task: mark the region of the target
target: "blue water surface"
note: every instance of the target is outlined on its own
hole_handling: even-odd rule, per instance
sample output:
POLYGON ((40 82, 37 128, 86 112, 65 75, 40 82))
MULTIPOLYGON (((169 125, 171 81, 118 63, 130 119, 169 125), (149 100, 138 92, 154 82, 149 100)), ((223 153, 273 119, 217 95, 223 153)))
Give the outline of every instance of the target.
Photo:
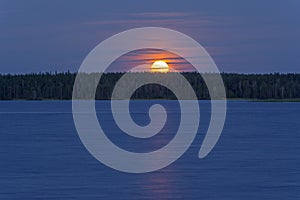
MULTIPOLYGON (((90 155, 81 142, 75 128, 72 116, 71 101, 0 101, 0 199, 123 199, 192 199, 229 200, 276 199, 295 200, 300 198, 300 103, 229 101, 226 121, 224 129, 219 141, 211 153, 204 159, 198 159, 198 152, 209 123, 210 115, 210 103, 206 101, 200 101, 201 119, 199 131, 192 145, 182 157, 169 166, 159 171, 143 174, 128 174, 111 169, 102 164, 90 155)), ((155 100, 151 101, 131 101, 132 118, 140 125, 145 125, 149 122, 148 109, 152 104, 161 103, 169 113, 166 126, 161 133, 149 139, 141 139, 133 138, 123 133, 116 125, 110 112, 110 101, 96 101, 96 107, 100 123, 110 139, 119 146, 130 151, 147 152, 164 147, 173 137, 177 130, 180 117, 180 111, 177 101, 155 100)))

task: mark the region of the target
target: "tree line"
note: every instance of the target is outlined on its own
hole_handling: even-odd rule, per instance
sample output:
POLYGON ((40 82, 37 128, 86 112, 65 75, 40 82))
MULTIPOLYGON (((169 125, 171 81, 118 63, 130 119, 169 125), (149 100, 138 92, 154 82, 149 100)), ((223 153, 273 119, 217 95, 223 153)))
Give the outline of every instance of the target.
MULTIPOLYGON (((76 73, 65 72, 67 73, 39 73, 15 75, 0 75, 0 100, 9 100, 20 99, 35 100, 50 99, 67 100, 72 98, 73 85, 76 77, 76 73)), ((296 74, 292 73, 288 74, 281 74, 277 73, 269 74, 247 74, 223 73, 221 74, 225 87, 227 98, 262 99, 291 99, 300 98, 300 74, 296 74)), ((157 98, 172 99, 176 98, 170 90, 162 86, 155 84, 148 84, 141 87, 134 92, 132 96, 133 99, 152 99, 157 98)), ((124 73, 104 73, 100 79, 95 97, 97 99, 110 99, 115 85, 124 73)), ((199 100, 200 99, 209 99, 209 93, 203 79, 199 73, 193 72, 182 72, 181 74, 186 78, 193 88, 199 100)), ((168 76, 168 73, 164 74, 158 73, 148 73, 149 76, 159 76, 160 79, 168 76)), ((97 74, 85 74, 90 79, 95 78, 97 74)), ((145 73, 136 73, 137 76, 141 75, 145 75, 145 73)))

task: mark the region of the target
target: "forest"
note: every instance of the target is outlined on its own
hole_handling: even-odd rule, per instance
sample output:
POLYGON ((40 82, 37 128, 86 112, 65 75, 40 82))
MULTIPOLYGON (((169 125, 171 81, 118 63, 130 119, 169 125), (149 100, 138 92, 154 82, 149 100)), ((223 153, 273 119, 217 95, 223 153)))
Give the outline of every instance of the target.
MULTIPOLYGON (((63 100, 67 100, 72 99, 72 95, 73 85, 76 77, 76 73, 64 72, 66 73, 38 73, 15 75, 6 74, 0 75, 0 100, 44 100, 48 99, 63 100)), ((227 98, 236 99, 300 99, 300 74, 282 74, 278 73, 266 74, 249 74, 221 73, 225 87, 227 98)), ((135 99, 175 99, 174 94, 168 89, 162 86, 155 84, 147 84, 137 89, 130 98, 135 99)), ((100 79, 95 97, 97 100, 110 99, 115 85, 120 78, 125 73, 104 73, 100 79)), ((195 72, 182 72, 181 74, 185 77, 193 88, 199 100, 200 99, 210 99, 209 93, 205 84, 200 74, 195 72)), ((169 74, 149 73, 149 76, 159 76, 163 78, 169 74)), ((95 77, 95 74, 88 74, 89 79, 95 77)), ((146 74, 144 73, 135 73, 138 74, 146 74)))

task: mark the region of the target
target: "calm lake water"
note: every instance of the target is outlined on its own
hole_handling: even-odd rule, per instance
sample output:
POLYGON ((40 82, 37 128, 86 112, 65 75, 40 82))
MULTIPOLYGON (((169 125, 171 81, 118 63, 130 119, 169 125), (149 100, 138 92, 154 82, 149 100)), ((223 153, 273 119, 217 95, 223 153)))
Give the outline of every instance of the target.
MULTIPOLYGON (((198 152, 209 123, 210 111, 210 103, 206 101, 200 101, 201 115, 201 120, 198 134, 192 145, 181 158, 166 168, 155 172, 143 174, 128 174, 111 169, 105 166, 91 156, 82 144, 74 126, 71 109, 71 101, 0 101, 0 199, 139 199, 200 199, 221 200, 286 199, 296 200, 300 198, 300 103, 286 103, 229 101, 226 123, 219 141, 211 153, 204 159, 198 159, 198 152)), ((161 133, 150 139, 136 139, 122 133, 115 124, 109 111, 110 101, 98 101, 96 105, 99 120, 108 137, 117 145, 130 151, 147 152, 160 148, 168 143, 177 131, 180 114, 177 101, 132 101, 131 105, 132 115, 138 124, 143 125, 149 122, 147 109, 154 103, 162 103, 169 113, 166 126, 161 133)))

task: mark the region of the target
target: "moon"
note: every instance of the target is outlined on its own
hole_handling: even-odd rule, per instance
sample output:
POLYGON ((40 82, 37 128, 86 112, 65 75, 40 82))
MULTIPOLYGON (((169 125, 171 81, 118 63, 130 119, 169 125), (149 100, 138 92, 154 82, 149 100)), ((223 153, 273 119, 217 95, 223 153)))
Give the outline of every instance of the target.
POLYGON ((169 72, 170 69, 168 65, 165 61, 159 60, 160 61, 156 61, 152 64, 151 68, 151 72, 157 72, 164 73, 169 72))

